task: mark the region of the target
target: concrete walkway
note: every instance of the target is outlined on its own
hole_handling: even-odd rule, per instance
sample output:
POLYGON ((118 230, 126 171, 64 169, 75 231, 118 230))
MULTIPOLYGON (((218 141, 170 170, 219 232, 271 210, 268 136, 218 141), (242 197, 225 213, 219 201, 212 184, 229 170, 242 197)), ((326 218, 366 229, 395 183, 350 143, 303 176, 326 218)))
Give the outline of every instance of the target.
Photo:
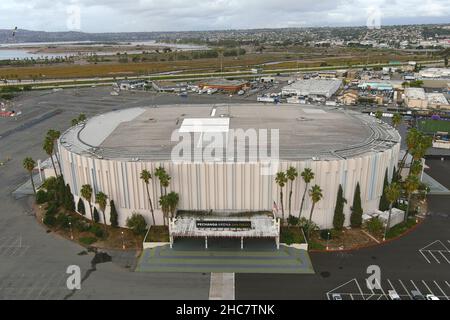
POLYGON ((209 300, 235 300, 235 273, 211 273, 209 300))

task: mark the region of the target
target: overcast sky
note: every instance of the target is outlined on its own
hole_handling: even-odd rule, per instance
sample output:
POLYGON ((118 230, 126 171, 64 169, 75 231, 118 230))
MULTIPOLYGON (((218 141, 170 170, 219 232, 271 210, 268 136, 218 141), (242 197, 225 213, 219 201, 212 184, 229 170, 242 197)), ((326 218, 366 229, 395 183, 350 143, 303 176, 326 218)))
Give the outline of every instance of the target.
POLYGON ((366 25, 369 18, 381 16, 381 24, 450 23, 450 0, 281 0, 0 0, 0 28, 7 29, 17 26, 21 29, 52 31, 65 31, 78 28, 82 31, 89 32, 152 31, 178 31, 201 30, 264 28, 315 26, 337 26, 366 25))

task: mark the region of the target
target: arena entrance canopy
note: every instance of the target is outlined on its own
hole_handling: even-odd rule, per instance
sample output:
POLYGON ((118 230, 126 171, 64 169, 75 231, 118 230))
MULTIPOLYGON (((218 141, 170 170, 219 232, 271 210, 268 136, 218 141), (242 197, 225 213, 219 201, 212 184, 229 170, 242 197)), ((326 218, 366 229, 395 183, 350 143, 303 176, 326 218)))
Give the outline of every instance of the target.
POLYGON ((170 246, 173 247, 175 238, 204 238, 205 242, 205 248, 208 249, 208 238, 233 238, 241 240, 241 249, 244 249, 244 239, 255 238, 267 239, 272 237, 276 243, 277 249, 279 249, 280 243, 280 220, 270 213, 227 214, 225 213, 200 213, 190 212, 188 213, 180 213, 174 218, 170 219, 169 224, 170 246))

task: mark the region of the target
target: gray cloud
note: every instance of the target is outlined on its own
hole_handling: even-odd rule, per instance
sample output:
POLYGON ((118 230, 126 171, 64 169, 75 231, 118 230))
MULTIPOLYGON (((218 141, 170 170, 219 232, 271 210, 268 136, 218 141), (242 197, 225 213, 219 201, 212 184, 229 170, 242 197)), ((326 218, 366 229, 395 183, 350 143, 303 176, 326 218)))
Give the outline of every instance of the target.
POLYGON ((81 12, 81 30, 89 32, 130 31, 174 31, 251 28, 313 26, 365 25, 369 12, 374 8, 379 8, 384 22, 391 24, 395 23, 434 22, 450 21, 450 0, 410 0, 406 2, 397 0, 188 0, 137 0, 133 1, 113 0, 1 0, 0 5, 0 28, 9 28, 16 25, 21 28, 54 31, 63 31, 68 29, 68 8, 75 5, 81 12))

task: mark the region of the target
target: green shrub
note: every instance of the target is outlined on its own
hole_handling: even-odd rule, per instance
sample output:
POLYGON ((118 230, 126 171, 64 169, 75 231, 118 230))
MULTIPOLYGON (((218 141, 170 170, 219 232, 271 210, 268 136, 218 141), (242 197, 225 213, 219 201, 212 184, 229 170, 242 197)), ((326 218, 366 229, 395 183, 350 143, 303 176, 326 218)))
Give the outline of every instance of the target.
POLYGON ((363 207, 362 209, 361 198, 360 184, 358 183, 356 187, 354 197, 353 204, 351 208, 351 227, 353 228, 357 228, 361 227, 362 223, 363 207))
POLYGON ((291 215, 289 216, 287 221, 289 226, 297 226, 299 223, 300 219, 294 216, 291 215))
POLYGON ((89 232, 93 233, 96 237, 102 239, 103 237, 104 239, 105 233, 103 229, 100 225, 94 224, 89 228, 89 232))
POLYGON ((134 213, 131 217, 127 218, 127 219, 126 223, 128 228, 129 228, 137 235, 145 235, 147 227, 147 224, 144 217, 140 214, 134 213))
POLYGON ((43 204, 47 202, 48 202, 48 193, 43 190, 38 190, 36 194, 36 203, 39 204, 43 204))
POLYGON ((110 203, 110 222, 112 227, 117 228, 118 226, 118 214, 113 200, 111 200, 110 203))
POLYGON ((89 223, 81 219, 77 220, 76 220, 73 225, 74 225, 74 228, 80 232, 86 232, 90 230, 91 226, 89 223))
POLYGON ((384 228, 384 224, 383 223, 379 218, 375 217, 366 222, 365 225, 366 229, 372 234, 377 235, 377 234, 381 234, 384 228))
POLYGON ((56 225, 64 229, 68 229, 70 225, 70 217, 64 213, 59 213, 56 217, 56 225))
POLYGON ((52 227, 56 225, 56 218, 54 214, 50 214, 46 213, 44 217, 43 222, 46 226, 52 227))
POLYGON ((79 240, 80 243, 88 246, 93 244, 93 243, 97 242, 97 239, 94 237, 81 237, 79 240))
POLYGON ((78 212, 84 216, 85 216, 86 213, 85 208, 84 202, 82 198, 80 198, 78 202, 77 209, 78 212))
POLYGON ((94 220, 95 223, 99 223, 100 219, 100 217, 98 211, 96 207, 94 207, 93 215, 94 219, 94 220))
POLYGON ((53 202, 49 203, 49 205, 47 209, 46 214, 55 215, 57 214, 59 207, 57 203, 53 202))

